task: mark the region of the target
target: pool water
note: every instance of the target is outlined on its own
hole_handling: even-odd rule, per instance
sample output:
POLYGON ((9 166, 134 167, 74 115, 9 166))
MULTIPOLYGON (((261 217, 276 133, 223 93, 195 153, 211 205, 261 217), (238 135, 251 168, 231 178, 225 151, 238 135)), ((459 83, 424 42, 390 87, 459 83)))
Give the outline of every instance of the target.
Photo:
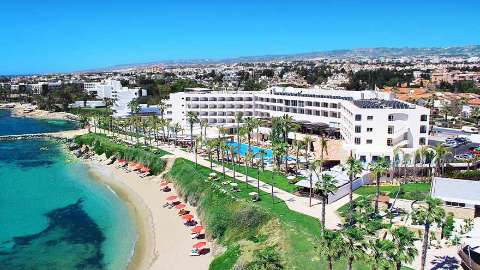
MULTIPOLYGON (((260 154, 257 155, 262 149, 265 150, 264 159, 267 160, 271 160, 273 157, 273 151, 270 149, 266 149, 255 146, 250 146, 250 151, 254 156, 256 158, 261 158, 260 154)), ((243 158, 244 157, 248 151, 248 144, 242 144, 244 143, 240 144, 240 154, 243 158)), ((232 145, 235 146, 235 153, 239 152, 238 151, 238 143, 233 141, 227 143, 228 146, 232 145)), ((295 158, 289 156, 287 160, 291 161, 295 160, 295 158)), ((267 161, 266 161, 266 163, 272 163, 267 161)))

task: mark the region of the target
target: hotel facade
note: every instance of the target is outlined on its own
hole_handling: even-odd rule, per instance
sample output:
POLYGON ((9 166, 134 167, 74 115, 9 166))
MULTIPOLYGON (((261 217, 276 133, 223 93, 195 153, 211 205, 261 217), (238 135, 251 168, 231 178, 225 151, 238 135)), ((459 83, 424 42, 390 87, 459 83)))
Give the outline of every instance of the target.
POLYGON ((234 127, 236 112, 243 112, 244 117, 252 117, 265 118, 278 117, 287 114, 300 124, 313 125, 324 125, 339 132, 343 141, 343 146, 346 151, 351 151, 359 159, 365 162, 369 162, 381 156, 392 158, 394 149, 400 148, 406 153, 413 152, 421 146, 428 144, 429 116, 429 110, 423 107, 396 100, 394 94, 374 91, 353 91, 273 87, 264 91, 255 92, 209 91, 205 90, 175 93, 171 94, 166 117, 185 126, 188 125, 186 116, 189 111, 198 113, 199 121, 205 121, 214 126, 234 127))

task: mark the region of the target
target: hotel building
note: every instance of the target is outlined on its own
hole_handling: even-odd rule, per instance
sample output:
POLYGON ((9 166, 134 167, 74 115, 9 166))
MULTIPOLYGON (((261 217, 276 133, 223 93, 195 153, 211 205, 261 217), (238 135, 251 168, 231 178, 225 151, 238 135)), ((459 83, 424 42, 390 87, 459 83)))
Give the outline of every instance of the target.
POLYGON ((236 112, 243 112, 244 117, 253 117, 266 118, 277 117, 287 114, 300 124, 309 125, 324 125, 339 132, 343 140, 343 146, 345 150, 350 151, 359 159, 368 162, 380 156, 392 157, 395 148, 401 148, 406 152, 413 152, 421 146, 428 144, 429 110, 423 107, 396 100, 394 94, 374 91, 352 91, 273 87, 267 90, 258 92, 197 91, 174 93, 170 95, 169 106, 166 117, 187 126, 186 114, 190 111, 198 113, 199 119, 213 125, 234 126, 236 112))

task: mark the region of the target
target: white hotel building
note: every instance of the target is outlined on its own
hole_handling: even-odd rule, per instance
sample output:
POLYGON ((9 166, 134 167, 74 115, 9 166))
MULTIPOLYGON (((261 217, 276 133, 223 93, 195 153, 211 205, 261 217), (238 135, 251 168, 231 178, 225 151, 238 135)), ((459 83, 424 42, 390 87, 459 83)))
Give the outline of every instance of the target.
POLYGON ((116 80, 109 80, 111 79, 100 82, 96 82, 84 83, 84 90, 89 93, 95 95, 99 99, 106 99, 104 98, 114 99, 115 101, 113 108, 115 112, 114 117, 122 117, 126 116, 130 114, 130 110, 128 104, 139 97, 147 95, 147 91, 143 89, 139 88, 134 88, 122 87, 121 82, 116 80))
POLYGON ((271 118, 287 114, 300 123, 307 124, 323 124, 338 130, 343 140, 343 146, 346 151, 351 151, 358 159, 368 162, 380 156, 392 157, 394 148, 401 148, 406 152, 413 152, 421 146, 428 145, 429 109, 397 100, 393 94, 373 91, 354 91, 310 89, 274 87, 264 91, 256 92, 239 92, 197 91, 176 93, 170 94, 169 107, 167 118, 187 126, 186 114, 190 111, 197 112, 201 121, 207 121, 212 125, 234 126, 236 112, 242 111, 245 117, 271 118))

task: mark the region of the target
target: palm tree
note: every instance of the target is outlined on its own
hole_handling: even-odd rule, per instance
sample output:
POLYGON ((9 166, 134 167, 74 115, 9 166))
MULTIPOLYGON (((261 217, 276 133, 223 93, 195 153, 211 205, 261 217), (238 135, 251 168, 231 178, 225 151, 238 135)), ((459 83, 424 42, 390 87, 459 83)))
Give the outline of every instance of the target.
POLYGON ((262 148, 256 153, 260 155, 261 163, 261 168, 263 172, 265 170, 265 166, 264 162, 265 160, 265 156, 267 153, 268 152, 264 149, 262 148))
POLYGON ((312 207, 312 203, 313 191, 314 190, 312 176, 314 173, 316 176, 318 181, 320 180, 320 176, 323 169, 323 163, 324 161, 320 159, 317 159, 312 162, 311 162, 309 166, 308 165, 310 172, 309 179, 310 183, 309 196, 309 206, 312 207))
POLYGON ((228 150, 231 156, 230 155, 232 165, 233 167, 233 178, 235 182, 236 180, 236 171, 235 154, 235 148, 237 148, 233 145, 231 144, 229 145, 228 146, 228 150))
POLYGON ((237 125, 236 131, 237 135, 237 139, 238 153, 240 159, 240 149, 241 145, 240 134, 241 130, 240 129, 240 124, 242 123, 243 119, 243 112, 239 111, 235 113, 235 121, 237 125))
POLYGON ((399 227, 395 228, 390 232, 393 238, 394 248, 390 250, 389 255, 393 260, 395 264, 396 270, 401 270, 402 263, 411 263, 416 256, 418 252, 414 244, 415 240, 415 236, 413 232, 408 229, 404 226, 399 227))
POLYGON ((435 155, 436 166, 437 176, 440 176, 444 174, 444 166, 445 158, 449 152, 449 150, 444 146, 440 144, 437 144, 434 149, 435 155))
POLYGON ((388 240, 384 239, 375 238, 368 241, 367 245, 368 249, 367 254, 367 259, 370 263, 373 270, 378 270, 382 266, 384 266, 384 269, 388 269, 388 265, 390 265, 392 260, 389 253, 393 248, 394 250, 394 245, 393 241, 388 240))
POLYGON ((212 152, 215 147, 216 147, 216 143, 215 140, 208 140, 206 144, 208 155, 210 162, 210 168, 212 171, 213 167, 212 152))
POLYGON ((225 154, 228 148, 224 141, 219 141, 218 145, 221 153, 222 167, 223 177, 224 182, 226 177, 225 172, 225 154))
MULTIPOLYGON (((148 119, 149 123, 149 127, 150 125, 152 132, 153 130, 153 136, 156 142, 157 142, 157 146, 158 148, 157 132, 156 132, 158 128, 158 119, 156 115, 150 115, 148 119)), ((149 131, 149 144, 151 144, 151 135, 149 131)))
POLYGON ((160 111, 160 115, 161 119, 164 119, 164 113, 167 108, 167 106, 165 102, 164 103, 163 99, 160 99, 157 105, 158 105, 158 107, 160 111))
POLYGON ((426 146, 421 146, 419 150, 419 155, 421 167, 421 175, 424 176, 424 166, 426 162, 427 153, 429 152, 429 148, 426 146))
POLYGON ((343 251, 343 255, 348 258, 348 270, 352 270, 354 260, 358 260, 362 258, 365 252, 365 247, 363 241, 365 236, 363 231, 355 227, 348 227, 340 231, 343 241, 342 240, 343 251))
POLYGON ((345 166, 349 177, 349 225, 353 224, 353 182, 356 178, 362 171, 362 166, 360 161, 355 159, 352 154, 351 152, 350 156, 346 162, 345 166))
POLYGON ((413 155, 413 182, 415 182, 418 174, 417 167, 417 162, 421 160, 421 150, 420 148, 416 150, 413 155))
POLYGON ((411 155, 409 153, 405 153, 404 152, 402 161, 404 168, 404 181, 405 183, 408 182, 407 179, 407 171, 408 171, 407 167, 409 164, 411 160, 411 155))
POLYGON ((174 144, 176 147, 177 143, 178 133, 181 129, 182 128, 180 124, 180 123, 177 122, 172 125, 172 132, 173 132, 175 137, 174 140, 174 144))
MULTIPOLYGON (((329 174, 325 173, 325 174, 321 175, 321 181, 316 182, 316 189, 321 195, 320 194, 322 201, 322 212, 321 214, 322 218, 321 222, 323 231, 325 228, 325 216, 326 202, 327 204, 329 194, 332 194, 339 188, 336 186, 337 182, 334 178, 334 177, 329 174)), ((318 173, 316 177, 320 176, 318 173)))
POLYGON ((390 164, 384 156, 380 157, 375 161, 369 164, 369 168, 376 179, 376 189, 375 210, 375 214, 378 214, 378 201, 380 193, 380 180, 381 176, 387 172, 388 172, 390 164))
POLYGON ((432 176, 432 170, 431 165, 432 167, 432 162, 435 158, 435 151, 433 149, 429 148, 429 151, 426 152, 425 159, 428 165, 428 175, 429 177, 432 176))
POLYGON ((251 128, 256 130, 256 139, 258 145, 259 143, 259 129, 263 123, 263 121, 261 119, 253 117, 252 119, 251 117, 251 128))
POLYGON ((472 111, 470 115, 471 115, 471 117, 475 119, 477 128, 479 126, 480 118, 480 107, 474 107, 472 111))
POLYGON ((244 158, 245 167, 244 168, 245 180, 247 184, 248 182, 248 162, 253 160, 253 154, 249 149, 245 155, 244 158))
POLYGON ((417 224, 424 225, 424 231, 422 248, 421 263, 421 270, 425 270, 425 265, 428 247, 429 241, 430 229, 433 224, 436 224, 437 228, 441 224, 442 224, 445 216, 445 212, 442 206, 443 202, 439 199, 430 197, 428 197, 425 202, 417 207, 412 213, 412 220, 417 224))
POLYGON ((302 141, 296 140, 294 144, 294 148, 296 155, 296 170, 298 174, 299 168, 299 157, 301 149, 303 149, 304 146, 302 141))
POLYGON ((306 135, 305 137, 304 135, 303 141, 305 148, 305 160, 307 167, 309 163, 308 160, 308 156, 310 148, 310 146, 313 141, 312 137, 308 135, 306 135))
POLYGON ((198 122, 198 113, 190 111, 187 114, 187 120, 190 126, 190 138, 191 152, 193 149, 193 128, 194 124, 198 122))
POLYGON ((321 158, 323 161, 324 159, 324 153, 328 155, 328 141, 325 139, 326 138, 322 136, 320 139, 321 158))
POLYGON ((323 230, 318 246, 316 247, 318 252, 320 256, 327 258, 328 264, 328 270, 333 270, 333 261, 340 258, 343 253, 343 248, 341 235, 337 232, 332 230, 323 230))
POLYGON ((251 136, 253 131, 255 127, 256 118, 248 117, 245 119, 244 128, 244 132, 247 137, 248 149, 250 149, 251 145, 251 136))
POLYGON ((195 155, 195 168, 197 168, 198 164, 198 151, 199 143, 201 146, 202 142, 202 139, 200 138, 196 138, 195 143, 194 149, 195 155))
POLYGON ((280 163, 282 152, 283 154, 284 145, 283 143, 279 143, 277 144, 273 144, 272 147, 272 154, 274 162, 274 167, 271 176, 271 189, 272 201, 272 205, 274 202, 274 185, 273 185, 275 178, 275 172, 278 170, 280 170, 280 163))

